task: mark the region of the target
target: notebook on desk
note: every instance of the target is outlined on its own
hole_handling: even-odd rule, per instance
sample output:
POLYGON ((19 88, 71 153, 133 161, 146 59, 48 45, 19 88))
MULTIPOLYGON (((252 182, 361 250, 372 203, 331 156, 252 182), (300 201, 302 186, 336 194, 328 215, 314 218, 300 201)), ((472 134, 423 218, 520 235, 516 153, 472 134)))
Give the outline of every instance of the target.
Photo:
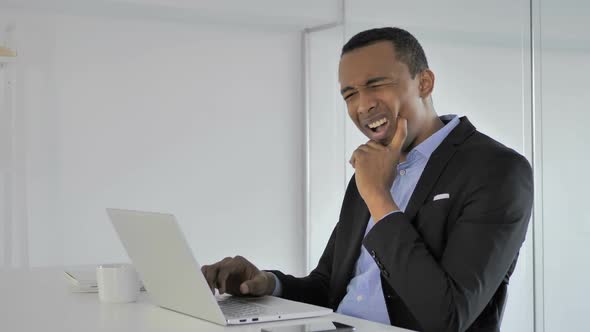
POLYGON ((69 282, 70 290, 74 292, 98 292, 97 284, 95 266, 89 266, 87 267, 70 267, 65 269, 64 271, 67 281, 69 282))
MULTIPOLYGON (((87 293, 94 293, 98 292, 98 289, 96 275, 96 265, 88 265, 86 266, 76 266, 68 267, 64 269, 64 273, 69 284, 70 289, 72 292, 87 293)), ((142 284, 141 291, 146 291, 142 284)))

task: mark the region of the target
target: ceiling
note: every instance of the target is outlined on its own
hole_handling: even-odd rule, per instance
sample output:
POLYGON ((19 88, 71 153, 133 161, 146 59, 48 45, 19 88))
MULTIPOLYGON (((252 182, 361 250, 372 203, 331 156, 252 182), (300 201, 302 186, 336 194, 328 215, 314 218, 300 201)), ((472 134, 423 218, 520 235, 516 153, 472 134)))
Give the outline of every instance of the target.
POLYGON ((213 1, 191 0, 0 0, 0 7, 41 11, 46 11, 65 14, 90 15, 125 18, 153 19, 191 23, 214 23, 265 26, 282 29, 302 29, 331 23, 339 21, 341 10, 341 0, 296 0, 217 0, 213 1))

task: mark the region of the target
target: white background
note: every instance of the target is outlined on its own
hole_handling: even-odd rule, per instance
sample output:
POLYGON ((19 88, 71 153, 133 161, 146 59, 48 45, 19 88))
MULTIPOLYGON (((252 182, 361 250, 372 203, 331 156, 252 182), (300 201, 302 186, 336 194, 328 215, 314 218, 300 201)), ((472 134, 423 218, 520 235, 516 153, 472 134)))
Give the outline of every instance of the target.
MULTIPOLYGON (((207 15, 229 11, 222 8, 198 8, 193 10, 161 11, 165 19, 123 17, 111 1, 112 14, 99 4, 97 14, 71 3, 57 2, 56 8, 42 9, 43 3, 28 2, 26 8, 1 8, 0 23, 15 25, 14 37, 19 55, 17 71, 17 113, 24 128, 13 134, 22 138, 17 149, 25 153, 26 164, 17 171, 25 178, 22 189, 27 193, 18 201, 27 203, 14 211, 12 226, 25 224, 27 228, 14 238, 11 255, 4 260, 6 266, 33 266, 87 264, 124 260, 126 256, 104 212, 106 206, 171 212, 176 215, 199 261, 207 263, 238 254, 248 257, 262 268, 276 268, 300 275, 304 272, 304 132, 301 43, 301 29, 325 18, 320 7, 317 16, 306 16, 297 5, 267 14, 261 9, 235 8, 217 22, 207 15), (240 13, 249 13, 258 24, 243 22, 227 23, 240 13)), ((143 16, 157 15, 158 8, 137 6, 143 16)), ((329 2, 325 7, 335 13, 329 2)))
POLYGON ((537 180, 542 182, 542 201, 544 276, 544 311, 546 331, 570 331, 587 329, 590 264, 590 210, 587 203, 590 184, 590 150, 587 145, 590 140, 587 81, 590 76, 590 38, 587 33, 589 29, 590 3, 576 0, 560 1, 541 1, 540 15, 541 23, 541 56, 539 60, 541 80, 540 95, 542 123, 541 150, 543 173, 537 180))
POLYGON ((588 289, 590 215, 584 207, 589 170, 586 91, 590 46, 587 35, 590 7, 583 1, 534 0, 533 23, 536 53, 531 55, 530 1, 475 2, 464 0, 448 2, 345 1, 345 25, 301 33, 306 28, 340 21, 340 1, 304 1, 206 2, 149 0, 79 1, 0 1, 0 29, 12 24, 15 28, 9 41, 19 52, 19 60, 10 75, 16 80, 14 126, 8 126, 7 105, 0 105, 0 147, 1 267, 91 264, 127 259, 105 215, 106 206, 173 212, 202 264, 241 253, 263 268, 277 268, 300 276, 314 267, 337 220, 344 189, 353 171, 346 162, 352 152, 364 139, 349 120, 338 93, 337 64, 342 42, 365 28, 388 25, 405 27, 421 41, 436 76, 434 102, 437 113, 466 115, 482 131, 535 161, 536 210, 517 268, 511 282, 502 331, 560 331, 584 329, 588 289), (306 110, 309 133, 306 144, 306 110))

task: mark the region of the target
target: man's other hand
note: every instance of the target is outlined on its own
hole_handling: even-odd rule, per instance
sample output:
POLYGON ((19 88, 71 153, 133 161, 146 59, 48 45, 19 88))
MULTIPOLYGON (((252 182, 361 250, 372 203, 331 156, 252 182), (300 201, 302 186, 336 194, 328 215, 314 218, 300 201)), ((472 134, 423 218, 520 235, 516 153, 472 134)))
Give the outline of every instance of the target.
POLYGON ((213 294, 216 288, 220 294, 227 293, 233 295, 249 295, 258 296, 271 295, 275 287, 275 277, 269 272, 261 271, 244 257, 238 256, 232 257, 227 257, 215 264, 202 266, 201 270, 213 294))

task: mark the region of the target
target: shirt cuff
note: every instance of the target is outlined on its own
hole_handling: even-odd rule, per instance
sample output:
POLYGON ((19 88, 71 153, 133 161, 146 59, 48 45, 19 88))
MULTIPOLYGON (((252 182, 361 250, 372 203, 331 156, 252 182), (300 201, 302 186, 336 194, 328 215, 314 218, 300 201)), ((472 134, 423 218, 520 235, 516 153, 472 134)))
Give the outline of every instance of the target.
POLYGON ((275 279, 275 288, 272 294, 272 296, 279 297, 282 295, 282 286, 281 282, 277 276, 274 273, 270 272, 273 276, 275 279))

